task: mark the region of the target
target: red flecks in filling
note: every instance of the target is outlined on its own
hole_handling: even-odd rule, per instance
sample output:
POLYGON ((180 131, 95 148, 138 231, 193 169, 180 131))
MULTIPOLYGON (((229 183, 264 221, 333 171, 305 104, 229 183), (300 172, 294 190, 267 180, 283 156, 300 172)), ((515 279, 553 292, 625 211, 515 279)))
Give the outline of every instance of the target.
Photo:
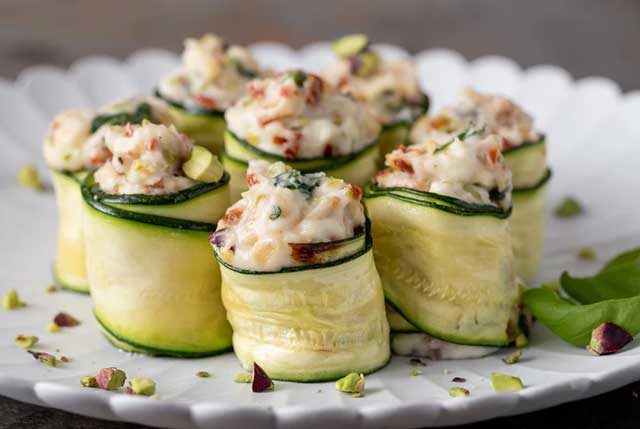
POLYGON ((349 184, 350 188, 353 194, 353 198, 356 200, 360 200, 362 195, 362 191, 361 188, 356 185, 352 184, 349 184))
POLYGON ((309 73, 308 72, 307 76, 311 83, 309 84, 308 89, 308 94, 306 98, 306 102, 310 105, 314 105, 319 102, 322 91, 323 91, 324 83, 322 79, 316 75, 309 73))
POLYGON ((133 133, 133 129, 132 128, 131 123, 127 123, 124 128, 124 135, 127 137, 131 137, 133 133))
POLYGON ((193 95, 192 96, 192 100, 197 104, 203 107, 210 109, 215 109, 217 105, 217 104, 213 98, 202 95, 195 94, 193 95))
POLYGON ((273 143, 277 145, 281 145, 287 142, 287 140, 285 137, 279 136, 274 136, 273 139, 273 143))
POLYGON ((500 150, 498 146, 492 146, 487 153, 487 160, 490 166, 494 166, 496 163, 500 150))
POLYGON ((252 186, 258 183, 259 183, 259 177, 254 174, 248 174, 246 179, 248 186, 252 186))
POLYGON ((280 90, 280 95, 285 98, 289 98, 293 96, 295 92, 295 90, 293 87, 289 86, 282 86, 280 90))
POLYGON ((515 146, 508 140, 509 139, 503 137, 502 140, 502 148, 503 150, 507 150, 515 146))
POLYGON ((264 89, 262 88, 256 87, 255 83, 251 82, 247 85, 247 92, 251 98, 260 98, 264 96, 264 89))
POLYGON ((159 145, 159 141, 155 138, 153 138, 147 145, 147 150, 153 150, 157 149, 159 145))
POLYGON ((393 162, 394 167, 403 172, 409 173, 410 174, 414 174, 414 170, 411 164, 402 159, 394 159, 393 162))
POLYGON ((448 117, 444 116, 436 116, 430 120, 430 126, 433 128, 438 129, 449 124, 450 121, 448 117))
POLYGON ((223 223, 227 225, 233 225, 237 224, 241 217, 243 213, 243 210, 241 209, 236 208, 231 210, 226 213, 222 219, 223 223))

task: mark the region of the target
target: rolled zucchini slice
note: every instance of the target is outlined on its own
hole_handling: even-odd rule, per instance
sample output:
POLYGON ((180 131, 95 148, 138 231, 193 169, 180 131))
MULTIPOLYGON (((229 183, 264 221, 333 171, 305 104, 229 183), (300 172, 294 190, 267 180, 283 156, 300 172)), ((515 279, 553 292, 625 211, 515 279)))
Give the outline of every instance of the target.
POLYGON ((405 188, 380 188, 370 183, 365 190, 364 202, 372 222, 375 261, 381 277, 386 299, 409 323, 428 335, 446 341, 460 344, 490 346, 504 346, 509 344, 517 333, 518 309, 520 293, 514 279, 511 235, 508 220, 511 211, 492 206, 469 203, 451 197, 405 188))
POLYGON ((535 186, 543 180, 547 172, 546 163, 546 142, 545 137, 541 137, 539 141, 526 143, 502 151, 505 165, 512 171, 512 182, 514 191, 521 188, 530 188, 535 186))
POLYGON ((93 175, 89 175, 82 185, 82 196, 85 202, 84 227, 87 268, 95 314, 106 337, 116 346, 124 350, 180 357, 196 357, 216 354, 228 350, 231 345, 231 331, 220 296, 220 275, 218 263, 211 258, 208 237, 215 229, 215 221, 221 217, 229 203, 228 187, 229 177, 226 173, 219 182, 198 184, 177 193, 156 196, 142 195, 112 195, 103 193, 95 185, 93 175))
POLYGON ((324 172, 329 176, 337 177, 345 181, 363 187, 377 170, 380 155, 378 142, 373 142, 358 152, 352 154, 340 156, 302 159, 292 159, 264 152, 227 129, 224 136, 225 148, 222 158, 224 168, 231 174, 231 198, 232 202, 239 199, 241 193, 248 188, 245 180, 248 161, 258 159, 274 162, 280 161, 304 173, 319 172, 324 172))
MULTIPOLYGON (((384 297, 373 257, 369 227, 355 237, 330 244, 329 248, 352 248, 350 255, 328 262, 282 269, 276 272, 256 272, 236 268, 225 263, 216 253, 222 272, 222 297, 233 332, 233 345, 235 353, 245 368, 249 369, 255 360, 272 378, 289 381, 310 382, 333 380, 352 372, 370 373, 384 366, 390 358, 389 329, 384 310, 384 297)), ((324 249, 330 243, 321 243, 324 249)))
POLYGON ((180 132, 190 137, 197 144, 205 147, 218 156, 222 154, 224 143, 225 120, 223 111, 213 110, 196 107, 189 107, 164 97, 159 91, 155 91, 156 96, 162 99, 169 104, 169 112, 171 116, 172 122, 180 132))
POLYGON ((56 281, 62 288, 76 292, 89 293, 88 278, 85 263, 85 250, 82 223, 83 203, 81 192, 81 182, 87 173, 83 171, 76 172, 61 171, 50 169, 56 197, 56 202, 58 213, 57 244, 57 254, 54 266, 54 276, 56 281))
POLYGON ((513 210, 509 221, 511 225, 514 255, 514 268, 516 273, 526 285, 531 285, 537 276, 542 255, 544 234, 544 214, 547 188, 552 172, 546 168, 546 174, 536 185, 526 188, 514 189, 512 193, 512 200, 513 210))
POLYGON ((384 156, 398 147, 399 145, 407 143, 409 136, 411 125, 408 121, 399 121, 394 123, 383 126, 379 137, 380 155, 381 153, 380 161, 382 165, 384 162, 384 156))

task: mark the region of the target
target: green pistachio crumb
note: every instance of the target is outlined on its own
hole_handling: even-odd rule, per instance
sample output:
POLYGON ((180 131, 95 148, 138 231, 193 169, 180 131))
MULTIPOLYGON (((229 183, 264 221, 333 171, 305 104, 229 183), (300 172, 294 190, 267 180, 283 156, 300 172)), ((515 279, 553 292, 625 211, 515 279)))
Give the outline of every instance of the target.
POLYGON ((470 395, 470 391, 467 389, 460 387, 451 387, 448 392, 451 397, 466 397, 470 395))
POLYGON ((555 209, 555 215, 560 218, 568 218, 576 216, 580 214, 584 211, 582 206, 577 199, 570 197, 566 197, 555 209))
POLYGON ((154 395, 156 388, 156 383, 152 380, 148 378, 144 377, 135 377, 129 380, 130 387, 134 394, 148 396, 154 395))
POLYGON ((593 260, 596 258, 596 254, 594 250, 592 248, 588 247, 584 247, 579 250, 579 251, 577 255, 579 259, 586 260, 593 260))
POLYGON ((501 359, 504 363, 509 365, 514 364, 519 360, 522 355, 522 351, 521 350, 517 350, 515 351, 509 355, 501 359))
POLYGON ((117 368, 113 367, 108 367, 100 370, 96 376, 96 380, 100 388, 107 390, 115 390, 123 386, 125 381, 127 377, 125 372, 117 368))
POLYGON ((47 326, 47 331, 51 333, 56 333, 60 331, 60 327, 54 322, 49 322, 47 326))
POLYGON ((51 284, 46 288, 46 292, 51 293, 57 292, 58 289, 56 285, 55 284, 51 284))
POLYGON ((39 340, 37 336, 32 336, 18 335, 15 339, 15 343, 20 347, 24 349, 28 349, 34 346, 38 341, 39 340))
POLYGON ((495 392, 513 392, 521 390, 525 387, 524 386, 520 378, 515 376, 499 373, 494 372, 491 376, 491 380, 492 386, 495 392))
POLYGON ((424 373, 420 370, 416 369, 413 369, 409 371, 409 374, 412 376, 417 376, 422 374, 424 373))
POLYGON ((211 376, 209 372, 205 371, 198 371, 196 374, 196 376, 203 378, 209 378, 211 376))
POLYGON ((449 373, 449 370, 446 368, 443 369, 443 374, 446 375, 450 374, 449 373))
POLYGON ((515 340, 515 346, 518 348, 523 348, 527 347, 529 343, 528 341, 528 337, 522 333, 518 335, 515 340))
POLYGON ((25 302, 20 301, 18 293, 15 289, 10 289, 3 297, 2 301, 2 305, 5 310, 14 310, 26 306, 25 302))
POLYGON ((363 394, 365 386, 365 381, 364 374, 360 373, 351 373, 346 376, 336 381, 336 390, 347 393, 350 393, 352 397, 361 397, 363 394))
POLYGON ((243 373, 240 373, 234 378, 234 382, 239 383, 251 383, 252 381, 252 376, 251 374, 242 372, 243 373))
POLYGON ((154 394, 149 396, 150 399, 160 399, 160 395, 157 393, 154 394))
POLYGON ((95 376, 85 376, 80 378, 80 384, 84 387, 94 388, 98 387, 98 384, 95 376))
POLYGON ((278 219, 281 215, 282 210, 281 209, 278 205, 274 205, 272 211, 273 212, 269 215, 269 219, 271 220, 275 220, 278 219))
POLYGON ((70 358, 66 356, 61 356, 60 359, 61 362, 66 363, 67 363, 71 362, 71 358, 70 358))
POLYGON ((58 362, 58 360, 52 355, 48 353, 44 352, 36 352, 28 351, 35 359, 44 364, 48 366, 55 367, 57 366, 58 362))
POLYGON ((426 362, 425 364, 421 359, 415 358, 411 358, 409 361, 409 363, 413 366, 422 366, 422 367, 426 366, 426 362))
POLYGON ((43 190, 43 184, 40 178, 37 168, 32 164, 26 164, 18 170, 16 177, 17 183, 21 186, 31 189, 36 190, 43 190))

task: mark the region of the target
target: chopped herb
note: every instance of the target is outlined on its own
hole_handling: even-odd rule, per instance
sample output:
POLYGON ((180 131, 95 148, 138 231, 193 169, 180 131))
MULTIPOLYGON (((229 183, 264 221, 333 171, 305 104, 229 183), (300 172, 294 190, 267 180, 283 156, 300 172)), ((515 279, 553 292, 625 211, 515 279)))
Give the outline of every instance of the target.
POLYGON ((315 173, 303 174, 295 170, 282 173, 274 177, 273 181, 273 185, 292 190, 296 190, 302 192, 308 198, 310 198, 315 188, 319 186, 324 174, 322 173, 315 173))
POLYGON ((555 213, 556 217, 563 218, 567 218, 574 217, 580 214, 584 211, 582 206, 577 199, 570 197, 566 197, 555 209, 555 213))
POLYGON ((448 390, 450 397, 466 397, 470 395, 470 391, 464 388, 460 387, 453 387, 448 390))
POLYGON ((205 371, 200 371, 196 373, 196 377, 197 376, 201 378, 209 378, 211 376, 209 372, 205 371))
POLYGON ((346 376, 336 381, 336 390, 347 393, 350 393, 352 397, 360 397, 363 395, 365 386, 365 379, 363 374, 351 373, 346 376))
POLYGON ((245 79, 253 79, 257 77, 257 75, 254 71, 247 68, 245 66, 238 58, 229 57, 229 61, 232 63, 235 68, 238 74, 245 79))
POLYGON ((517 350, 515 351, 509 355, 502 358, 502 360, 504 363, 509 365, 514 364, 519 360, 522 355, 522 351, 521 350, 517 350))
POLYGON ((579 259, 586 260, 594 260, 596 257, 595 251, 591 248, 589 247, 585 247, 580 249, 577 255, 579 259))
POLYGON ((294 71, 290 73, 289 72, 289 77, 291 77, 294 81, 297 87, 302 88, 307 77, 305 73, 301 71, 294 71))
POLYGON ((464 141, 468 138, 477 135, 482 135, 485 131, 485 127, 479 128, 475 128, 473 125, 458 134, 443 145, 435 149, 433 153, 435 154, 444 150, 457 140, 464 141))
POLYGON ((426 366, 426 363, 425 363, 421 360, 417 358, 411 358, 409 361, 410 364, 414 366, 426 366))
POLYGON ((454 377, 451 381, 455 383, 465 383, 466 381, 466 379, 461 377, 454 377))
POLYGON ((239 383, 251 383, 252 379, 252 378, 251 374, 250 374, 243 372, 241 373, 240 373, 234 378, 234 382, 239 383))
POLYGON ((140 103, 137 107, 134 113, 121 112, 110 114, 99 115, 94 118, 91 125, 91 133, 95 132, 102 126, 106 124, 113 125, 124 125, 128 123, 134 124, 138 124, 142 123, 144 119, 151 120, 151 106, 147 103, 140 103))
POLYGON ((269 217, 271 220, 275 220, 279 218, 281 215, 281 209, 278 205, 274 205, 272 211, 272 212, 269 216, 269 217))
POLYGON ((18 170, 16 177, 17 183, 21 186, 35 190, 42 190, 44 186, 42 182, 37 169, 34 164, 30 164, 25 165, 18 170))
POLYGON ((413 369, 409 371, 409 374, 412 376, 417 376, 422 374, 424 373, 420 370, 416 369, 413 369))

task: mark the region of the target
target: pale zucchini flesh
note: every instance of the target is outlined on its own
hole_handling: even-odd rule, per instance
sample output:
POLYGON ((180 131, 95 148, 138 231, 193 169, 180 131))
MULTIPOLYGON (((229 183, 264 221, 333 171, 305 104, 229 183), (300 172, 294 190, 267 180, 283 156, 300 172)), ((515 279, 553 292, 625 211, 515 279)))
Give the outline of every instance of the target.
POLYGON ((116 346, 127 350, 159 355, 190 357, 212 355, 228 350, 231 345, 231 331, 220 296, 220 269, 212 256, 208 236, 215 228, 215 224, 202 222, 201 219, 217 220, 214 216, 228 206, 228 183, 176 204, 139 204, 129 207, 125 204, 110 204, 103 201, 93 202, 88 181, 83 188, 85 203, 84 225, 88 272, 95 315, 107 337, 116 346), (177 213, 170 217, 172 207, 177 213))
POLYGON ((374 192, 370 185, 365 191, 365 204, 371 218, 376 264, 381 277, 387 299, 409 323, 429 335, 452 343, 489 346, 504 346, 510 343, 517 333, 519 294, 513 271, 513 256, 510 230, 506 212, 501 217, 494 213, 481 214, 484 207, 475 212, 465 204, 458 206, 452 202, 448 205, 432 196, 419 197, 416 191, 397 192, 384 190, 374 192))
POLYGON ((380 155, 381 153, 380 162, 382 168, 384 165, 384 157, 398 147, 403 144, 407 143, 411 126, 409 122, 401 121, 383 127, 379 137, 380 155))
POLYGON ((436 360, 443 360, 474 359, 486 356, 501 349, 496 347, 455 344, 443 341, 423 333, 404 333, 392 332, 391 337, 391 347, 394 354, 405 356, 421 357, 436 360))
POLYGON ((378 142, 372 143, 356 153, 344 156, 324 158, 300 159, 290 159, 276 155, 266 153, 256 148, 227 130, 224 137, 224 153, 221 158, 226 171, 231 175, 231 200, 236 201, 247 188, 246 179, 246 171, 249 160, 260 159, 272 162, 281 161, 304 173, 316 172, 321 171, 331 176, 343 179, 347 182, 363 187, 376 172, 380 155, 378 142))
POLYGON ((54 276, 57 283, 65 289, 85 293, 89 293, 88 279, 85 264, 85 251, 82 220, 83 204, 80 187, 80 180, 84 173, 74 173, 50 170, 54 188, 58 213, 57 242, 57 253, 54 265, 54 276))
POLYGON ((546 140, 543 138, 537 142, 527 143, 503 151, 504 161, 505 165, 512 171, 512 178, 513 190, 532 187, 539 183, 545 176, 547 170, 546 163, 546 140))
POLYGON ((383 367, 390 360, 389 328, 384 309, 384 298, 370 245, 365 250, 343 259, 307 269, 285 270, 275 273, 256 273, 241 271, 222 263, 222 297, 233 332, 233 345, 235 353, 244 367, 249 370, 255 361, 274 379, 303 382, 334 380, 352 372, 368 373, 383 367))

